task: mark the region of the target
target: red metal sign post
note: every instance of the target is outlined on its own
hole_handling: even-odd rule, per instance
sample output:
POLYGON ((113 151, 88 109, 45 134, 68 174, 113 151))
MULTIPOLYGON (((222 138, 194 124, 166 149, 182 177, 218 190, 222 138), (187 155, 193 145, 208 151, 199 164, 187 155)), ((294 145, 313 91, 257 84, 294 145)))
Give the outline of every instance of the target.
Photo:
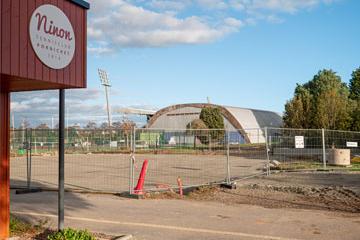
MULTIPOLYGON (((56 89, 85 88, 86 84, 87 14, 90 5, 82 0, 0 0, 0 7, 0 240, 7 239, 9 234, 10 198, 10 152, 9 148, 10 124, 10 92, 56 89)), ((63 206, 63 185, 63 170, 58 176, 62 176, 59 184, 62 194, 59 198, 59 206, 63 206)), ((63 169, 64 159, 63 152, 59 163, 63 169)), ((59 148, 64 150, 63 145, 59 148)), ((61 214, 63 220, 63 210, 61 214)), ((64 106, 64 100, 61 105, 64 106)))
POLYGON ((9 216, 10 212, 9 187, 10 187, 9 168, 9 134, 10 128, 9 124, 10 108, 10 96, 0 79, 0 147, 0 183, 1 181, 0 188, 0 239, 7 237, 9 234, 9 216))

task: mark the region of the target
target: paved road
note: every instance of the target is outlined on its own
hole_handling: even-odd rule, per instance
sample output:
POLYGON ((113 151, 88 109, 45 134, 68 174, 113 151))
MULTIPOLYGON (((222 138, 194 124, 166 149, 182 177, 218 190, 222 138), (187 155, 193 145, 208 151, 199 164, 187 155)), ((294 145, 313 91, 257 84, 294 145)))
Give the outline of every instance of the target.
MULTIPOLYGON (((283 209, 266 209, 261 207, 246 205, 228 206, 220 203, 173 200, 132 200, 109 195, 98 195, 66 193, 66 226, 81 228, 86 228, 93 231, 117 235, 126 234, 132 234, 139 240, 172 239, 176 240, 191 239, 203 240, 267 239, 287 240, 294 239, 313 239, 317 240, 334 239, 348 240, 359 239, 360 233, 360 215, 345 216, 324 211, 283 209)), ((23 195, 12 195, 11 204, 11 210, 14 214, 37 221, 39 219, 48 219, 51 226, 56 226, 57 193, 53 192, 38 193, 23 195)))

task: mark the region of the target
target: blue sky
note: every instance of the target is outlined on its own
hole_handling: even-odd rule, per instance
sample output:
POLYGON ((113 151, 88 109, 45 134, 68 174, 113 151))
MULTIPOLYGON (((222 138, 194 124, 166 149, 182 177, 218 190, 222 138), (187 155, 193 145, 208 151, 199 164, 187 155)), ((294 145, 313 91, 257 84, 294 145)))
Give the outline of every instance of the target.
MULTIPOLYGON (((295 85, 310 80, 320 69, 329 68, 335 70, 347 83, 353 70, 360 66, 360 1, 350 0, 188 0, 181 1, 161 0, 144 1, 140 0, 126 1, 120 0, 90 0, 92 8, 89 13, 88 32, 88 87, 91 94, 73 92, 69 93, 70 102, 75 95, 73 105, 79 103, 82 107, 78 110, 70 105, 68 111, 80 114, 82 109, 86 109, 86 113, 90 116, 105 116, 104 102, 104 94, 98 80, 97 69, 102 68, 108 72, 112 83, 111 101, 114 110, 126 106, 158 109, 173 104, 195 102, 206 102, 206 97, 210 97, 211 103, 283 112, 285 102, 291 98, 295 85)), ((32 104, 23 96, 18 99, 14 96, 15 112, 26 112, 23 103, 32 104)), ((52 92, 43 95, 38 99, 56 95, 52 92)))

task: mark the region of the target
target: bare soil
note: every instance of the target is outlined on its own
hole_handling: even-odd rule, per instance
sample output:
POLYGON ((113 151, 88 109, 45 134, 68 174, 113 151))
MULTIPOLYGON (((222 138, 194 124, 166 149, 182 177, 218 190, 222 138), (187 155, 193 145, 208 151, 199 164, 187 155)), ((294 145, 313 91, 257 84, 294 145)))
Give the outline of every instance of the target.
MULTIPOLYGON (((262 206, 268 208, 284 208, 307 209, 325 210, 333 212, 357 214, 360 214, 360 174, 338 173, 283 173, 265 177, 260 177, 237 182, 239 183, 237 189, 224 189, 217 186, 203 187, 194 190, 182 197, 184 200, 203 201, 214 201, 223 203, 229 205, 245 204, 262 206)), ((155 193, 147 194, 146 198, 164 198, 168 199, 177 198, 182 198, 176 193, 166 192, 168 193, 155 193)))

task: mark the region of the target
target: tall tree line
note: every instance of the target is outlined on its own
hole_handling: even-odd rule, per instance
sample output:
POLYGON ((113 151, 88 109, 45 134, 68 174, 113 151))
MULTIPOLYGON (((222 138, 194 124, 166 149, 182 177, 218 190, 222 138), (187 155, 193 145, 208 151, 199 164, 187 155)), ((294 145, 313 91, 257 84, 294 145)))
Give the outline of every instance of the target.
POLYGON ((297 84, 295 89, 293 98, 288 101, 285 105, 285 112, 283 118, 285 127, 294 128, 302 128, 317 129, 321 128, 343 130, 347 130, 360 131, 360 67, 352 73, 349 85, 343 82, 340 77, 332 70, 321 70, 308 82, 304 84, 297 84))

